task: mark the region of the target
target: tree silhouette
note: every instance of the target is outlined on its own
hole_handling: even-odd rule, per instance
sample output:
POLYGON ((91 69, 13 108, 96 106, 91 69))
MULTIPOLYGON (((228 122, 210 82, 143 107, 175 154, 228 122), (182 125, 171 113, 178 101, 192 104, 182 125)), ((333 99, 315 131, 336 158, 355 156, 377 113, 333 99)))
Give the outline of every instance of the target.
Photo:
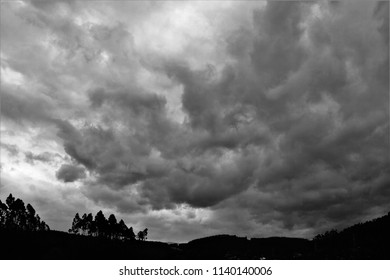
POLYGON ((143 232, 144 234, 144 240, 148 239, 147 238, 148 233, 148 229, 146 227, 143 232))
POLYGON ((92 235, 93 236, 95 234, 96 230, 95 223, 93 219, 92 213, 89 213, 86 218, 86 227, 87 233, 88 235, 92 235))
POLYGON ((8 208, 6 204, 4 204, 0 199, 0 229, 6 228, 5 227, 6 220, 8 208))
POLYGON ((148 230, 146 227, 143 231, 139 231, 137 235, 138 240, 143 241, 147 239, 148 230))
POLYGON ((81 219, 80 224, 81 230, 83 235, 87 235, 88 224, 87 221, 87 215, 88 214, 84 213, 81 219))
POLYGON ((136 237, 132 227, 130 227, 127 231, 125 237, 126 235, 126 239, 131 240, 135 240, 136 237))
MULTIPOLYGON (((132 241, 136 239, 136 235, 135 235, 132 227, 128 228, 124 221, 121 219, 119 224, 114 214, 111 214, 107 220, 104 215, 101 209, 96 215, 93 219, 92 213, 88 214, 83 214, 81 219, 79 213, 76 214, 73 220, 72 225, 68 232, 74 234, 82 234, 91 236, 106 237, 113 239, 128 240, 132 241)), ((145 240, 147 236, 147 228, 141 232, 139 240, 145 240)))
POLYGON ((32 205, 31 204, 27 204, 26 211, 27 209, 27 218, 28 230, 30 230, 31 231, 35 229, 36 225, 36 220, 35 218, 36 212, 32 205))
POLYGON ((108 233, 110 238, 112 239, 117 237, 117 231, 118 229, 117 222, 116 218, 114 214, 112 214, 109 216, 108 223, 108 233))
POLYGON ((126 239, 126 235, 128 230, 128 228, 122 219, 121 219, 119 223, 118 222, 117 230, 119 238, 123 240, 126 239))
POLYGON ((95 221, 97 233, 97 236, 107 236, 107 221, 102 211, 101 210, 96 214, 95 219, 95 221))
POLYGON ((79 215, 77 212, 73 220, 71 229, 68 230, 69 234, 70 233, 78 234, 79 233, 79 229, 80 221, 81 220, 79 215))
POLYGON ((7 204, 9 209, 11 209, 12 206, 15 201, 15 199, 12 195, 11 193, 7 198, 6 200, 6 204, 7 204))
POLYGON ((15 202, 15 198, 14 198, 11 193, 6 199, 6 203, 8 207, 8 210, 6 215, 5 228, 10 229, 12 229, 11 230, 16 228, 15 221, 15 214, 12 210, 13 203, 15 202))
POLYGON ((34 231, 46 231, 50 229, 46 223, 40 219, 39 215, 35 211, 33 207, 29 203, 26 208, 24 202, 20 199, 15 199, 11 194, 6 198, 6 205, 0 201, 0 228, 11 230, 34 231))

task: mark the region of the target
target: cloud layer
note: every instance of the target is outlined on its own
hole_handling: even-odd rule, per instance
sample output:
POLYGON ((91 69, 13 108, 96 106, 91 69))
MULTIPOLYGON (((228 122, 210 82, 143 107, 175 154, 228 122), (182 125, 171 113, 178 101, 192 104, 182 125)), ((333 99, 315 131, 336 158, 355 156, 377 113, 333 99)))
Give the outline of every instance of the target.
POLYGON ((389 2, 359 1, 321 2, 241 2, 135 2, 29 1, 2 4, 1 16, 2 118, 2 189, 23 194, 36 201, 59 228, 65 229, 69 226, 49 213, 57 202, 54 193, 62 193, 61 204, 73 200, 79 209, 105 209, 122 217, 129 223, 151 228, 151 238, 167 240, 184 240, 216 233, 229 233, 255 236, 288 235, 309 237, 329 227, 341 227, 388 212, 389 193, 389 2), (22 178, 33 178, 33 186, 41 182, 42 190, 28 191, 22 178), (18 176, 26 162, 30 167, 22 176, 18 176), (43 193, 49 198, 45 205, 41 203, 43 193), (74 199, 78 193, 83 199, 74 199))

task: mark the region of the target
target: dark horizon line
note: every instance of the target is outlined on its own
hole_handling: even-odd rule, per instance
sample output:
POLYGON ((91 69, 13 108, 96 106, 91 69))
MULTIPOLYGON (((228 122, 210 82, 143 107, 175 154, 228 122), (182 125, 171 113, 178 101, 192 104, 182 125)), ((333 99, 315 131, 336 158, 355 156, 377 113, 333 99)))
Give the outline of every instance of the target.
MULTIPOLYGON (((223 233, 205 236, 197 238, 182 242, 178 242, 158 240, 153 240, 149 239, 141 242, 154 242, 170 244, 187 244, 194 241, 201 240, 209 238, 218 237, 232 237, 239 238, 243 239, 244 238, 249 241, 253 239, 268 239, 277 238, 294 239, 298 239, 310 241, 314 241, 316 237, 332 232, 340 233, 352 227, 375 221, 376 220, 390 215, 390 209, 386 214, 367 220, 362 221, 345 227, 341 229, 337 229, 333 228, 329 229, 324 232, 317 234, 311 238, 300 237, 290 236, 276 235, 263 237, 259 237, 239 236, 241 235, 223 233)), ((54 231, 64 233, 71 235, 76 235, 90 237, 96 237, 94 236, 79 234, 73 234, 66 231, 52 229, 49 231, 54 231)))

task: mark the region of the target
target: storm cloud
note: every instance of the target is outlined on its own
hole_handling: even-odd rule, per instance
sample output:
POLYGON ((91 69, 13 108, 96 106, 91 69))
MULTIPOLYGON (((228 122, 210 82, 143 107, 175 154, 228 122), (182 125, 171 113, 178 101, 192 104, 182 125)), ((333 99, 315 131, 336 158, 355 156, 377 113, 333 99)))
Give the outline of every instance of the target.
POLYGON ((63 164, 60 168, 56 173, 57 180, 58 179, 64 181, 65 183, 72 182, 76 181, 76 180, 85 178, 86 176, 84 168, 72 165, 67 164, 63 164))
MULTIPOLYGON (((285 235, 311 237, 316 233, 334 227, 339 228, 387 213, 390 196, 389 137, 389 3, 371 1, 309 2, 289 1, 141 2, 26 1, 15 3, 3 3, 1 12, 2 68, 1 104, 2 134, 13 130, 2 138, 2 148, 9 153, 2 160, 2 178, 21 194, 32 195, 11 172, 22 172, 23 161, 40 174, 39 180, 63 192, 63 182, 72 194, 78 193, 86 199, 77 207, 85 209, 102 208, 115 213, 134 225, 151 229, 151 238, 167 240, 185 240, 210 234, 227 233, 255 236, 285 235), (25 156, 16 161, 10 159, 18 156, 20 150, 25 156)), ((55 207, 54 195, 52 200, 46 208, 55 207)))

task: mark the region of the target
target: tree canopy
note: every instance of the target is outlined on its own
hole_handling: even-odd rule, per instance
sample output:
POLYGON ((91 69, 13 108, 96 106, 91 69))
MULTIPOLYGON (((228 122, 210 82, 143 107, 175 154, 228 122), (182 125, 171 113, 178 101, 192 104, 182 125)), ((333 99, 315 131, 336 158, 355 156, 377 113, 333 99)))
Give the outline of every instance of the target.
MULTIPOLYGON (((93 236, 104 237, 112 239, 129 240, 135 240, 136 238, 132 227, 128 228, 124 221, 121 219, 118 223, 114 214, 111 214, 107 220, 102 211, 98 211, 94 219, 92 213, 88 214, 83 214, 82 218, 77 212, 72 223, 72 227, 68 231, 69 233, 85 235, 93 236)), ((145 240, 146 238, 141 239, 137 238, 140 240, 145 240)), ((146 233, 147 235, 147 229, 145 229, 146 233)))
POLYGON ((26 207, 22 200, 18 198, 16 199, 10 194, 6 199, 6 203, 3 203, 0 199, 0 229, 12 230, 33 231, 46 231, 50 230, 49 226, 42 220, 36 212, 34 208, 28 203, 26 207))
POLYGON ((147 239, 148 230, 147 228, 142 231, 139 231, 137 235, 138 240, 139 240, 143 241, 147 239))

